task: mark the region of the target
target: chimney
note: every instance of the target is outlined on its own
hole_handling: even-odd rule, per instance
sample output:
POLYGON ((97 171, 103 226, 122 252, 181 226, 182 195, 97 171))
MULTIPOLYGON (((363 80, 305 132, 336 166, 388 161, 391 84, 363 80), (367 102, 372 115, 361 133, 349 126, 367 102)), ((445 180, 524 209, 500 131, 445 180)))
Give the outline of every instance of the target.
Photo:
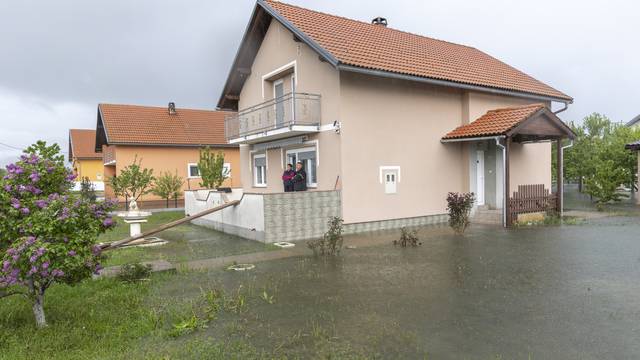
POLYGON ((387 19, 383 17, 376 17, 370 22, 375 25, 380 25, 386 27, 387 25, 387 19))
POLYGON ((175 115, 176 113, 175 103, 173 102, 169 102, 168 105, 168 111, 169 115, 175 115))

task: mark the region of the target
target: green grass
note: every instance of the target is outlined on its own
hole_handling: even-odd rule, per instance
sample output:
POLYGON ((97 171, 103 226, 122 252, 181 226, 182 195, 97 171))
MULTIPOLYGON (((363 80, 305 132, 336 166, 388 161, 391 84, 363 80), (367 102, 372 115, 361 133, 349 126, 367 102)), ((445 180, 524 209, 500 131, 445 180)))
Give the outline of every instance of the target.
MULTIPOLYGON (((149 217, 147 219, 147 223, 142 224, 142 232, 147 231, 159 226, 182 218, 185 216, 183 211, 167 211, 165 212, 158 212, 154 213, 149 217)), ((99 237, 98 241, 103 242, 108 242, 120 240, 127 238, 129 235, 129 228, 128 224, 124 223, 123 219, 119 217, 114 217, 114 221, 116 221, 116 226, 99 237)))
POLYGON ((280 337, 270 333, 267 340, 262 333, 256 334, 250 323, 259 320, 266 307, 275 306, 262 300, 252 280, 242 282, 239 287, 225 290, 209 273, 188 272, 180 274, 154 274, 148 282, 126 283, 113 279, 88 280, 76 286, 55 285, 46 293, 45 308, 49 327, 39 330, 35 328, 29 301, 19 296, 0 300, 0 359, 128 359, 269 359, 304 358, 311 353, 317 358, 365 359, 360 351, 353 350, 348 343, 340 342, 331 328, 312 320, 298 329, 290 329, 293 336, 280 337), (177 282, 196 286, 199 290, 173 294, 177 282), (211 289, 221 289, 220 298, 211 297, 211 289))

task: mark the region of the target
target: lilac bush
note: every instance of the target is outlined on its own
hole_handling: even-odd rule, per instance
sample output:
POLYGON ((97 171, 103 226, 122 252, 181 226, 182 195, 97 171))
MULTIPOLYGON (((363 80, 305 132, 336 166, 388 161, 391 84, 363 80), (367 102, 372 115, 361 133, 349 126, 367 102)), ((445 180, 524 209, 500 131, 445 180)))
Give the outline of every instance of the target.
POLYGON ((45 291, 54 283, 76 284, 100 270, 101 250, 96 244, 98 235, 115 225, 108 213, 113 209, 113 202, 96 202, 71 193, 75 176, 64 165, 64 159, 57 144, 50 146, 40 141, 27 149, 17 162, 6 167, 6 174, 0 180, 0 298, 13 295, 23 295, 31 301, 37 327, 47 326, 43 307, 45 291))

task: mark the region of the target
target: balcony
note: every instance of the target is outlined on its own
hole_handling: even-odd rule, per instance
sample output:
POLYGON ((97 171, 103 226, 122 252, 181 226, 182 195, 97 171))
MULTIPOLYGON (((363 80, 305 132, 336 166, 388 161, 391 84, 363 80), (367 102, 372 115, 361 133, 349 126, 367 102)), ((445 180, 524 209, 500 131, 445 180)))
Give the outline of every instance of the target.
POLYGON ((115 146, 103 146, 102 150, 103 156, 103 164, 106 166, 115 166, 116 163, 115 146))
POLYGON ((225 116, 225 132, 227 140, 233 144, 251 144, 311 133, 318 132, 320 124, 320 95, 304 93, 289 93, 280 97, 242 110, 235 114, 225 116))

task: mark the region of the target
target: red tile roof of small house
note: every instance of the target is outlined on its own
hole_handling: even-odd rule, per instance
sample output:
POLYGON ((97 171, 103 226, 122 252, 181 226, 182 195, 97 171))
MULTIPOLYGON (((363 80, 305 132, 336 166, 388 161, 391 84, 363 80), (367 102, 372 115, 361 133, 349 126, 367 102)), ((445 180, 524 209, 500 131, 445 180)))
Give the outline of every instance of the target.
POLYGON ((443 138, 444 140, 449 139, 472 138, 479 137, 504 135, 521 123, 547 107, 543 104, 531 104, 521 106, 497 109, 489 111, 471 123, 460 126, 447 134, 443 138))
POLYGON ((330 54, 341 64, 363 68, 433 79, 539 95, 571 101, 571 97, 473 47, 456 44, 406 32, 380 25, 376 25, 307 9, 271 0, 262 2, 270 7, 330 54))
POLYGON ((176 108, 175 114, 170 114, 167 107, 158 107, 131 105, 98 104, 98 128, 100 129, 102 123, 106 137, 106 144, 155 145, 189 146, 212 145, 223 145, 228 146, 225 136, 225 116, 231 112, 223 111, 201 110, 176 108))
POLYGON ((73 160, 73 158, 80 159, 102 159, 102 154, 96 152, 95 147, 96 131, 91 129, 69 129, 69 160, 73 160))

